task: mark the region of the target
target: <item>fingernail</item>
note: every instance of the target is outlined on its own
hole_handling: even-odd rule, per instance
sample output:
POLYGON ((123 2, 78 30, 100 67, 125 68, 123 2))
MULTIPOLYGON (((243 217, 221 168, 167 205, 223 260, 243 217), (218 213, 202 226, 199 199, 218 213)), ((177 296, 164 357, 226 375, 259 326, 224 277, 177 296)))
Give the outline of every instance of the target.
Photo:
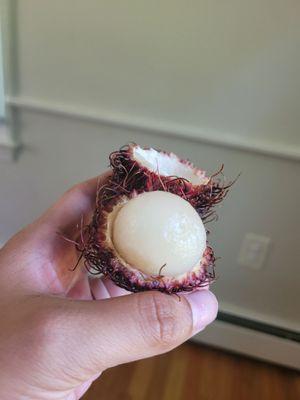
POLYGON ((207 325, 214 321, 217 315, 218 309, 218 303, 216 298, 214 294, 207 290, 199 290, 185 296, 190 305, 192 310, 193 324, 193 335, 200 331, 204 329, 207 325))

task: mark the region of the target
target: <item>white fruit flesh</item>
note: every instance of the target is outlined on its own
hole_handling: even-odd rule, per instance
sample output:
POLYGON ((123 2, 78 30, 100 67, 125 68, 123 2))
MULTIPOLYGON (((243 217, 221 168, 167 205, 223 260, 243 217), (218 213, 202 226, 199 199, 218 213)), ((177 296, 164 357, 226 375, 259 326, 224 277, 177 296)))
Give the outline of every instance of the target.
POLYGON ((175 277, 190 271, 199 264, 206 246, 206 231, 201 219, 195 210, 187 201, 176 195, 161 191, 142 193, 132 199, 121 208, 116 217, 113 224, 112 240, 119 255, 130 265, 149 275, 158 275, 162 266, 161 275, 175 277))
POLYGON ((136 145, 133 149, 133 153, 134 159, 138 161, 141 165, 145 167, 149 170, 153 172, 158 173, 162 176, 169 176, 180 177, 186 179, 193 184, 198 185, 203 184, 207 184, 209 178, 205 176, 205 172, 193 167, 186 161, 180 161, 176 155, 172 153, 168 154, 159 152, 152 148, 148 149, 144 149, 136 145))

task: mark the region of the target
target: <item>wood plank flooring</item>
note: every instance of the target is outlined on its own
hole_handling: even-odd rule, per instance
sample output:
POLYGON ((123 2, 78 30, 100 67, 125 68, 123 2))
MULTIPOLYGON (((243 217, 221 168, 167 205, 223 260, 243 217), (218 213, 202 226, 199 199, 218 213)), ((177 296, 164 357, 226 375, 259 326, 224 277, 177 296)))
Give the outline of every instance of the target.
POLYGON ((169 353, 153 358, 112 368, 104 373, 92 386, 82 400, 230 400, 300 400, 300 373, 295 371, 218 350, 192 343, 187 343, 169 353))

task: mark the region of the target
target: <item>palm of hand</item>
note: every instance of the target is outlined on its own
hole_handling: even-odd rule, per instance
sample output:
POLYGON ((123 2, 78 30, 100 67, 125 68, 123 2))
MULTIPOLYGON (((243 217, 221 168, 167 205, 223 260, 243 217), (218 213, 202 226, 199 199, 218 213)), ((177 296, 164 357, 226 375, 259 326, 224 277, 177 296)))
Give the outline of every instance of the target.
MULTIPOLYGON (((38 306, 36 299, 41 305, 43 296, 55 295, 60 297, 71 298, 75 300, 100 300, 127 294, 123 289, 116 287, 109 279, 90 279, 82 264, 73 269, 77 262, 79 255, 74 245, 62 238, 61 233, 71 238, 75 238, 78 233, 78 223, 83 215, 90 216, 93 207, 97 181, 95 179, 74 188, 66 193, 62 199, 37 220, 12 238, 1 252, 0 282, 5 282, 2 292, 20 291, 21 301, 33 310, 38 306), (14 269, 9 268, 13 263, 14 269)), ((42 389, 46 391, 57 390, 58 384, 56 379, 50 375, 46 381, 38 376, 48 376, 45 372, 52 368, 52 356, 46 355, 44 362, 48 364, 46 368, 42 361, 36 371, 30 355, 25 350, 25 360, 21 361, 28 364, 24 370, 37 376, 36 393, 33 391, 30 395, 37 399, 41 394, 42 389)), ((57 398, 65 398, 67 392, 70 399, 78 399, 87 389, 93 380, 89 379, 82 383, 78 379, 78 387, 72 391, 69 390, 74 386, 74 378, 70 382, 63 376, 63 384, 57 398)), ((18 312, 28 315, 26 307, 20 307, 18 312)), ((9 361, 13 367, 18 361, 11 357, 9 361)), ((36 346, 41 346, 38 337, 36 346)), ((8 336, 16 333, 6 332, 8 336)), ((26 384, 26 373, 23 378, 26 384)), ((3 318, 7 319, 6 312, 3 318)), ((5 307, 7 311, 11 308, 5 307)), ((17 326, 17 321, 13 326, 17 326)))
POLYGON ((109 279, 91 279, 82 264, 73 270, 79 255, 73 243, 63 239, 62 235, 73 240, 78 236, 82 216, 88 221, 94 208, 97 185, 106 179, 105 174, 100 180, 94 179, 76 186, 69 191, 40 218, 13 237, 0 252, 0 320, 6 322, 0 330, 0 359, 3 366, 0 370, 0 396, 2 400, 27 399, 39 399, 70 400, 79 399, 102 370, 122 363, 152 356, 171 350, 213 321, 217 313, 217 300, 207 289, 180 296, 182 300, 156 292, 144 292, 119 298, 130 293, 117 287, 109 279))

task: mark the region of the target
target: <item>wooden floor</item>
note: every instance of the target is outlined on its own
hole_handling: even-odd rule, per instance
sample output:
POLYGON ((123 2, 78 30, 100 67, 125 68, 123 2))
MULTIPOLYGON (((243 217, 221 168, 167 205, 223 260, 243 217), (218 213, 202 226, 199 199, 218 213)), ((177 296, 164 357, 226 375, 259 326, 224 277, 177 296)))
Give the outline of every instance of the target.
POLYGON ((94 383, 83 399, 88 400, 191 400, 197 399, 204 400, 300 400, 300 376, 298 372, 217 350, 191 343, 187 343, 167 354, 150 359, 120 366, 107 371, 94 383))

